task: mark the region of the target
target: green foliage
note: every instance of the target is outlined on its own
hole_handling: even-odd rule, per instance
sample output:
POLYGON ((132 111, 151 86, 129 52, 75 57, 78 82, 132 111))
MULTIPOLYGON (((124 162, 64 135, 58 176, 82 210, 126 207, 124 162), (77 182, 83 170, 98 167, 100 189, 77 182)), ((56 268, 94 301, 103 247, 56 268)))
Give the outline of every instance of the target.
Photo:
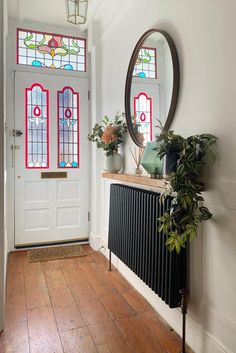
POLYGON ((125 134, 127 130, 127 126, 124 120, 126 114, 122 113, 122 114, 117 113, 115 116, 114 121, 112 121, 106 116, 102 119, 102 123, 101 125, 97 123, 94 126, 91 134, 88 135, 88 140, 96 143, 97 148, 101 148, 105 151, 107 156, 113 155, 112 154, 117 151, 120 144, 123 140, 125 134))
MULTIPOLYGON (((160 221, 159 232, 162 232, 168 236, 166 244, 171 252, 175 250, 178 254, 186 244, 196 238, 197 234, 198 224, 203 221, 207 220, 213 216, 207 207, 202 206, 203 198, 201 193, 203 189, 203 185, 199 180, 203 173, 205 164, 203 157, 207 155, 211 158, 212 162, 216 159, 211 147, 216 143, 217 138, 210 134, 204 134, 191 136, 187 138, 177 135, 172 131, 166 131, 162 130, 158 151, 158 156, 162 158, 167 154, 172 153, 176 153, 178 157, 177 167, 176 172, 171 173, 169 177, 170 189, 170 193, 175 192, 176 195, 173 200, 171 206, 159 220, 160 221)), ((160 203, 165 199, 166 194, 162 194, 160 203)))

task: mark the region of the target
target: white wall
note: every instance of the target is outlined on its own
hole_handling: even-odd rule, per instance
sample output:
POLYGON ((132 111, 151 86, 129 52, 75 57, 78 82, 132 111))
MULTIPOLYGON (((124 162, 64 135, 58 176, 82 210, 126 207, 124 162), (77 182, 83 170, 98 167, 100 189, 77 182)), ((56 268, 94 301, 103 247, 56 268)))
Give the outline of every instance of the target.
MULTIPOLYGON (((124 110, 124 90, 127 67, 134 46, 139 38, 146 30, 154 27, 166 30, 173 38, 179 54, 181 74, 181 87, 178 105, 172 127, 179 133, 185 136, 196 133, 209 132, 219 137, 217 162, 207 177, 206 205, 210 208, 214 215, 213 219, 204 224, 202 234, 191 248, 191 261, 190 308, 188 319, 187 341, 197 353, 236 352, 236 303, 235 299, 236 287, 236 239, 235 235, 236 225, 236 171, 235 108, 236 74, 235 66, 236 48, 235 42, 236 28, 235 20, 236 4, 235 0, 197 0, 148 0, 150 1, 134 0, 129 2, 126 11, 121 7, 122 17, 118 12, 115 21, 99 38, 98 29, 90 41, 91 47, 96 54, 97 63, 94 67, 96 81, 91 84, 97 88, 97 99, 93 119, 99 121, 104 114, 113 115, 118 110, 124 110)), ((180 333, 181 316, 178 310, 170 310, 123 265, 117 261, 120 270, 146 297, 161 315, 180 333)), ((103 201, 103 207, 99 207, 101 223, 96 235, 102 237, 102 243, 107 240, 108 189, 109 183, 105 182, 100 190, 101 181, 100 172, 97 168, 94 172, 93 188, 96 192, 96 200, 103 201)), ((125 152, 125 170, 134 173, 134 165, 127 147, 133 143, 127 138, 125 152)), ((98 168, 100 151, 95 158, 98 168)))
POLYGON ((6 19, 7 19, 6 12, 6 1, 2 1, 0 4, 0 34, 1 32, 0 41, 1 54, 0 57, 0 333, 3 329, 4 325, 4 308, 5 286, 6 261, 7 257, 7 250, 6 233, 5 210, 5 190, 4 185, 6 184, 5 161, 5 154, 4 150, 5 144, 5 125, 4 127, 5 119, 5 66, 6 62, 5 51, 6 30, 7 26, 6 19))

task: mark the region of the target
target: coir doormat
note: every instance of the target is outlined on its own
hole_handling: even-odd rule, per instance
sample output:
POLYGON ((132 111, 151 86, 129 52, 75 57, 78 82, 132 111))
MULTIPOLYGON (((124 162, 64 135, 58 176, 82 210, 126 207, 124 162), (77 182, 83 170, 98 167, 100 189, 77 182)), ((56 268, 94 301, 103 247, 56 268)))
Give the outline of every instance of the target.
POLYGON ((54 260, 69 258, 84 256, 88 256, 87 255, 84 251, 82 246, 80 245, 69 245, 65 246, 62 246, 50 247, 35 249, 29 250, 27 253, 28 262, 40 262, 54 260))

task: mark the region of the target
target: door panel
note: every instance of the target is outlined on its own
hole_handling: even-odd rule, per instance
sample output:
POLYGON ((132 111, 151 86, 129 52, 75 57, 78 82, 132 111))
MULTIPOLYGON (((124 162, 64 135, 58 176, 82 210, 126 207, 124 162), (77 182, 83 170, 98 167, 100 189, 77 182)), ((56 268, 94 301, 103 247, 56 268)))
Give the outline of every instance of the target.
MULTIPOLYGON (((17 72, 15 78, 15 129, 23 131, 23 135, 15 138, 15 246, 33 244, 57 242, 80 239, 88 237, 88 209, 89 189, 88 168, 89 164, 88 155, 88 101, 87 96, 88 86, 86 78, 79 78, 42 74, 33 74, 17 72), (64 144, 63 151, 67 154, 69 149, 76 160, 76 148, 72 145, 74 141, 74 135, 68 141, 69 127, 77 126, 79 133, 79 168, 75 167, 65 168, 58 167, 58 112, 57 108, 58 98, 58 91, 62 91, 64 87, 69 87, 78 95, 78 116, 79 124, 70 120, 74 118, 74 110, 68 111, 62 124, 64 144), (45 124, 45 102, 39 106, 36 110, 32 99, 27 109, 27 114, 25 105, 27 93, 26 89, 32 87, 34 83, 40 84, 48 93, 48 101, 49 105, 47 121, 49 129, 48 142, 49 164, 48 168, 41 168, 42 163, 30 168, 26 166, 27 155, 34 160, 35 155, 46 151, 45 144, 45 132, 40 124, 45 124), (42 179, 41 172, 67 172, 67 178, 58 178, 42 179), (26 130, 28 118, 28 135, 26 130), (31 135, 34 142, 32 144, 31 135)), ((73 133, 77 135, 76 128, 73 133)))

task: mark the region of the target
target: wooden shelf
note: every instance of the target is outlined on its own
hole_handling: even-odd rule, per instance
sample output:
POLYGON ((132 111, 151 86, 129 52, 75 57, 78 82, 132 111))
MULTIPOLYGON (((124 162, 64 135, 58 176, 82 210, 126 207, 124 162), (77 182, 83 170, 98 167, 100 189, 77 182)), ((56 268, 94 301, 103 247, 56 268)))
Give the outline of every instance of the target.
POLYGON ((164 179, 152 179, 145 176, 138 176, 120 173, 102 173, 102 177, 105 178, 114 180, 121 181, 134 184, 143 185, 151 187, 164 188, 166 187, 166 180, 164 179))

